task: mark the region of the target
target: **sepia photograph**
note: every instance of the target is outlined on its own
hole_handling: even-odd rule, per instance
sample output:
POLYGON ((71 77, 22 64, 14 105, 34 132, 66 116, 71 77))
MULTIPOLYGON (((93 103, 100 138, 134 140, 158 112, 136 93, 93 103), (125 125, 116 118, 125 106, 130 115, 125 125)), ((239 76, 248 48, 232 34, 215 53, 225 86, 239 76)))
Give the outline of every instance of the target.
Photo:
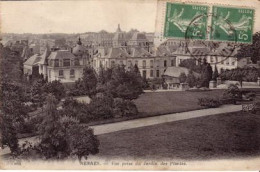
POLYGON ((0 169, 37 170, 215 170, 260 170, 260 0, 227 0, 222 2, 215 0, 61 0, 34 0, 22 1, 2 0, 0 6, 0 169))

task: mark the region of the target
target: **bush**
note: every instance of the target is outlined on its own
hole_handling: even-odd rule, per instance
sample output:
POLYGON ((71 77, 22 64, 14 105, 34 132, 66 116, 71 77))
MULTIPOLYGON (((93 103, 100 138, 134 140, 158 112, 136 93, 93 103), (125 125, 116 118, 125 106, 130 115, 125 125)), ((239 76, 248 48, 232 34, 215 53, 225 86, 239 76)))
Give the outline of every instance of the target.
POLYGON ((254 105, 253 108, 252 113, 256 114, 260 114, 260 101, 258 101, 253 104, 254 105))
POLYGON ((249 92, 244 94, 243 93, 243 97, 247 100, 248 100, 252 101, 256 96, 257 95, 253 92, 249 92))
POLYGON ((220 100, 219 99, 209 98, 200 98, 198 99, 198 103, 201 107, 202 106, 209 108, 215 108, 220 106, 221 104, 220 100))
POLYGON ((88 106, 89 114, 90 112, 93 117, 93 120, 105 119, 109 119, 114 117, 113 114, 113 100, 112 96, 106 95, 102 93, 98 93, 92 100, 88 106))
POLYGON ((238 86, 232 84, 232 85, 229 86, 227 90, 224 91, 223 95, 223 99, 225 100, 229 100, 233 101, 234 105, 235 104, 237 100, 241 100, 242 98, 242 93, 240 89, 239 90, 238 86))
POLYGON ((136 105, 131 101, 130 100, 126 100, 119 98, 115 98, 114 101, 114 105, 113 112, 115 117, 132 116, 137 114, 138 112, 136 105))
POLYGON ((89 111, 89 108, 87 104, 79 102, 78 101, 73 99, 74 98, 66 98, 62 106, 63 107, 61 111, 59 112, 61 116, 65 116, 64 115, 71 117, 77 117, 75 118, 79 119, 80 123, 88 123, 94 119, 93 114, 92 115, 89 111))

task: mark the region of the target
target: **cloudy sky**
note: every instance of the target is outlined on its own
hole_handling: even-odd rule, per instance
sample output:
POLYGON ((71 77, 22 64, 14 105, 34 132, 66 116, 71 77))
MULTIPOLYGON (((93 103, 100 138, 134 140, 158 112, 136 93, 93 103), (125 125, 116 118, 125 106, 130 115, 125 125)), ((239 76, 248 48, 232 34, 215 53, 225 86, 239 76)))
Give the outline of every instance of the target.
MULTIPOLYGON (((135 28, 141 31, 151 32, 155 31, 157 0, 82 0, 80 1, 9 1, 1 2, 1 31, 5 33, 74 33, 79 33, 91 31, 99 31, 104 29, 113 33, 116 29, 119 22, 122 30, 127 31, 133 28, 135 28)), ((227 2, 237 5, 241 5, 254 7, 256 9, 255 24, 255 31, 260 31, 260 2, 255 0, 230 0, 227 2)), ((196 0, 197 2, 204 0, 196 0)), ((213 2, 218 0, 210 0, 213 2)))

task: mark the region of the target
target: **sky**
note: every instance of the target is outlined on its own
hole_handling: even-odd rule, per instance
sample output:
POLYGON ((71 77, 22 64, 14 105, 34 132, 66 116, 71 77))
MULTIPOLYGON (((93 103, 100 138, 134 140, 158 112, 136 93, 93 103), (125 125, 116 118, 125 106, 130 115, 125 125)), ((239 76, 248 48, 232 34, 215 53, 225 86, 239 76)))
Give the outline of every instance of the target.
POLYGON ((97 1, 14 1, 10 1, 2 2, 1 12, 2 28, 2 32, 25 33, 29 32, 32 33, 79 33, 91 31, 97 32, 103 29, 113 33, 117 28, 118 24, 120 24, 122 30, 127 31, 133 28, 135 28, 141 31, 154 32, 156 12, 156 1, 132 0, 134 1, 104 0, 97 1))
MULTIPOLYGON (((120 24, 122 30, 128 31, 132 28, 138 29, 140 31, 151 32, 155 32, 157 0, 83 0, 79 1, 4 1, 0 2, 1 24, 1 32, 6 33, 70 33, 97 32, 101 30, 105 30, 113 33, 116 29, 118 24, 120 24)), ((254 7, 256 9, 255 18, 255 27, 254 31, 260 31, 260 2, 255 0, 228 0, 228 2, 237 5, 254 7)), ((212 2, 220 2, 217 0, 209 0, 212 2)), ((205 0, 195 0, 198 1, 207 1, 205 0)))

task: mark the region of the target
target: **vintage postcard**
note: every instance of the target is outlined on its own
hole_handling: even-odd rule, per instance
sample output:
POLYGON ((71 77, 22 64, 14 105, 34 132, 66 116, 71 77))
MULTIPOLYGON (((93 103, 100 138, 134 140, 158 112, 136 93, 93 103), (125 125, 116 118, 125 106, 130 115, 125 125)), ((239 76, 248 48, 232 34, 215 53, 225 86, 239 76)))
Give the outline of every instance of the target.
POLYGON ((35 1, 0 1, 0 8, 0 91, 0 142, 0 169, 38 169, 51 170, 55 169, 72 170, 254 170, 259 171, 260 167, 260 16, 260 0, 228 0, 224 1, 210 0, 87 0, 35 1))

